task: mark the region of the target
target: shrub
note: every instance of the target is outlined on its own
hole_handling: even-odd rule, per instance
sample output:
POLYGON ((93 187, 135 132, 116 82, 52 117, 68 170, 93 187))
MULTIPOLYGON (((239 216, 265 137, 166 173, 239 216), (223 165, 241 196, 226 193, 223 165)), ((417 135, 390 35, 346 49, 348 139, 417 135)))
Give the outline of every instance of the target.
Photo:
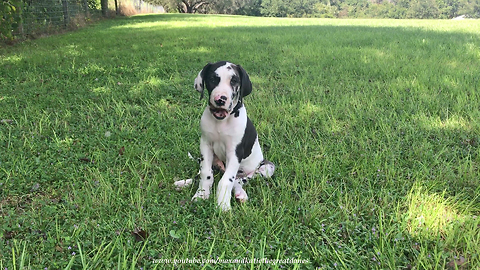
POLYGON ((120 3, 119 8, 119 14, 125 16, 132 16, 137 14, 137 12, 135 8, 132 3, 120 3))
POLYGON ((14 37, 14 32, 18 30, 21 24, 21 8, 22 0, 4 0, 0 5, 0 13, 4 14, 0 19, 0 40, 7 43, 13 41, 14 37))

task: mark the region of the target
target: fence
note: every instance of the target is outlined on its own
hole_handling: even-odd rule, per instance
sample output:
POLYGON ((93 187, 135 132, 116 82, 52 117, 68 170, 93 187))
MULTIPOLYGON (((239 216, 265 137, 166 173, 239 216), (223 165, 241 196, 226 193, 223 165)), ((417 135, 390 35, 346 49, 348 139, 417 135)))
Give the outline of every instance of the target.
POLYGON ((85 23, 85 19, 89 17, 89 8, 87 0, 38 0, 36 1, 29 1, 24 4, 22 11, 22 25, 19 30, 19 34, 24 36, 37 35, 71 27, 79 27, 80 25, 85 23))
MULTIPOLYGON (((66 29, 75 29, 84 26, 90 20, 95 17, 101 16, 100 10, 97 6, 97 1, 93 0, 25 0, 22 6, 21 19, 21 24, 13 34, 18 37, 36 37, 46 33, 54 33, 66 29)), ((109 6, 110 14, 114 14, 119 12, 119 8, 127 6, 134 8, 134 13, 131 12, 127 15, 132 15, 136 13, 157 13, 164 12, 163 7, 149 4, 141 0, 119 0, 115 1, 109 0, 109 6)))

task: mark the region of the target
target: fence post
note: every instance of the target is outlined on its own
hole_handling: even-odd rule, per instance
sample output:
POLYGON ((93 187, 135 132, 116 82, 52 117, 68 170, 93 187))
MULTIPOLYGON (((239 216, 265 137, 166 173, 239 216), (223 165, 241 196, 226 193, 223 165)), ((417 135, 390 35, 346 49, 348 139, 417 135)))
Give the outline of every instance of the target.
POLYGON ((68 12, 68 4, 67 0, 62 0, 63 9, 63 13, 64 19, 65 28, 67 28, 69 19, 68 12))

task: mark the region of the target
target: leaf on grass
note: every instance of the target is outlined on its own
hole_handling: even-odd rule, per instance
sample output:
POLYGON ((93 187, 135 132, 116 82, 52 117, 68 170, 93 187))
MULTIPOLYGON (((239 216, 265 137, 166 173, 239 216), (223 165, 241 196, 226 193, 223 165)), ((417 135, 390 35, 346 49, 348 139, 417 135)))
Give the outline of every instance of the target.
POLYGON ((476 139, 474 138, 470 139, 466 139, 463 141, 462 142, 463 145, 467 145, 474 146, 476 145, 476 139))
POLYGON ((183 205, 184 207, 186 203, 190 201, 185 200, 181 200, 180 202, 179 200, 179 205, 183 207, 183 205))
POLYGON ((467 261, 463 256, 459 256, 459 257, 451 261, 447 264, 447 267, 450 269, 458 269, 462 268, 466 265, 467 261))
POLYGON ((141 242, 147 239, 148 237, 148 233, 144 230, 138 227, 133 230, 131 234, 136 238, 134 239, 138 242, 141 242))
POLYGON ((3 238, 6 240, 9 240, 15 237, 17 233, 16 231, 7 231, 3 234, 3 238))
POLYGON ((176 230, 170 230, 169 234, 170 234, 171 237, 175 239, 179 239, 181 236, 174 231, 176 230))
POLYGON ((0 119, 0 123, 3 124, 12 124, 14 121, 11 119, 2 119, 1 121, 0 119))
POLYGON ((84 158, 79 158, 79 160, 84 162, 88 163, 92 162, 90 161, 92 160, 87 157, 82 157, 84 158))
POLYGON ((119 150, 119 155, 122 156, 124 154, 125 148, 123 145, 119 150))

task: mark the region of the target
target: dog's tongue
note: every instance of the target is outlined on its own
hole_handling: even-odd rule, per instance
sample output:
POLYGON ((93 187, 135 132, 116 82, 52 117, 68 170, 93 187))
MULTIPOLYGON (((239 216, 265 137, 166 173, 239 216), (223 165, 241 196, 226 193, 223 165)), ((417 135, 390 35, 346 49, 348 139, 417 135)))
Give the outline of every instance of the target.
POLYGON ((228 112, 226 110, 222 109, 218 109, 216 110, 212 113, 216 116, 214 117, 221 118, 225 118, 227 116, 228 112))

